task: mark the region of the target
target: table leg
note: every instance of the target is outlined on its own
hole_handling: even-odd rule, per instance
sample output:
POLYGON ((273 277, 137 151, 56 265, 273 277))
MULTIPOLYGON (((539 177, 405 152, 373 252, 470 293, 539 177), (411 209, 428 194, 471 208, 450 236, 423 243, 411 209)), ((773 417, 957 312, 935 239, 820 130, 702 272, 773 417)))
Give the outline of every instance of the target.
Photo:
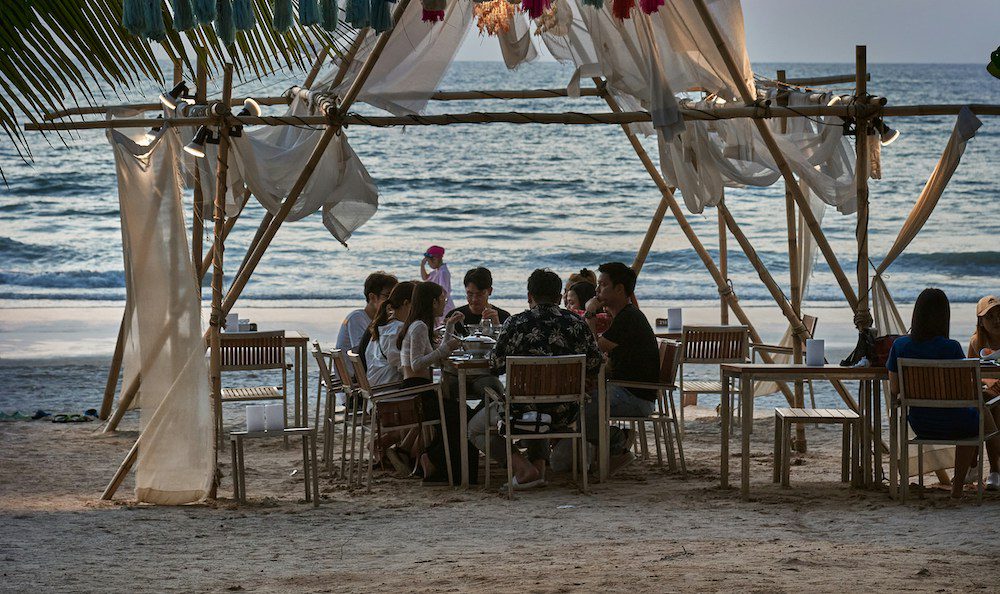
POLYGON ((239 481, 239 490, 238 501, 241 503, 245 503, 246 498, 245 479, 245 468, 244 445, 244 441, 242 436, 237 436, 236 441, 236 447, 238 451, 237 457, 237 461, 239 481))
MULTIPOLYGON (((610 431, 609 420, 610 414, 606 383, 599 382, 597 393, 598 402, 599 422, 598 434, 599 442, 599 450, 598 454, 599 460, 599 478, 601 483, 606 483, 609 477, 610 451, 610 431)), ((582 448, 587 448, 587 444, 582 444, 582 448)), ((581 413, 581 418, 585 417, 581 413)), ((587 468, 582 470, 586 472, 587 468)))
POLYGON ((302 416, 302 427, 308 427, 308 412, 309 408, 308 401, 308 362, 309 358, 306 346, 303 343, 298 349, 301 361, 301 374, 302 416))
POLYGON ((239 497, 238 467, 237 454, 237 450, 234 444, 231 443, 230 446, 232 462, 231 471, 233 486, 233 499, 238 501, 239 497))
POLYGON ((750 441, 752 432, 754 400, 753 395, 753 375, 740 377, 740 402, 742 418, 742 436, 741 485, 741 495, 744 500, 749 500, 750 476, 750 452, 751 446, 750 441))
POLYGON ((318 507, 320 498, 319 493, 318 465, 317 454, 317 433, 315 432, 311 434, 311 460, 313 496, 313 503, 314 507, 318 507))
POLYGON ((721 415, 721 437, 720 460, 721 487, 725 489, 729 487, 729 444, 731 424, 731 414, 730 405, 732 376, 724 372, 721 377, 723 390, 720 409, 721 415))
POLYGON ((302 441, 303 471, 304 476, 305 502, 311 502, 310 466, 309 459, 308 437, 307 434, 302 434, 302 441))
POLYGON ((871 380, 872 397, 873 424, 874 438, 873 444, 875 460, 874 465, 875 481, 875 485, 880 486, 883 478, 882 457, 882 445, 881 389, 881 384, 879 380, 871 380))
POLYGON ((461 480, 461 487, 466 490, 469 486, 468 449, 465 445, 467 438, 467 425, 468 421, 467 414, 467 388, 466 384, 467 376, 467 371, 463 368, 458 368, 458 381, 460 429, 460 438, 458 442, 460 446, 461 480))
POLYGON ((293 350, 293 354, 294 368, 293 372, 294 392, 294 422, 296 427, 301 427, 301 393, 300 370, 301 362, 299 354, 299 347, 295 346, 293 350))
POLYGON ((872 474, 871 461, 871 404, 870 383, 862 380, 860 392, 862 416, 862 459, 863 469, 862 486, 866 488, 870 487, 872 474))

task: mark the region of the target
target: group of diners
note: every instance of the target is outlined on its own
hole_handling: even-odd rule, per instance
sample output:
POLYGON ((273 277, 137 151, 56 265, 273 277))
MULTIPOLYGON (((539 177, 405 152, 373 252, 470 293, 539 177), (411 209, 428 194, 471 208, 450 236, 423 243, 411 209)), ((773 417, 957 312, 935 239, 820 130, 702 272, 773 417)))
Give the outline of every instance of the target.
MULTIPOLYGON (((466 440, 460 434, 457 376, 443 374, 446 395, 444 411, 453 469, 458 472, 461 447, 486 451, 485 428, 502 421, 503 405, 484 398, 488 389, 499 395, 505 394, 502 380, 508 356, 586 355, 586 389, 592 395, 582 414, 588 441, 596 447, 599 433, 597 377, 604 363, 608 379, 653 382, 659 379, 659 347, 651 325, 634 303, 635 271, 621 262, 602 263, 596 274, 585 268, 564 283, 553 270, 534 269, 526 281, 526 310, 512 314, 489 302, 493 292, 493 274, 485 267, 472 268, 462 278, 468 303, 448 311, 449 290, 434 280, 398 282, 395 276, 380 271, 369 275, 365 283, 366 308, 349 313, 342 326, 336 348, 362 353, 369 383, 374 387, 397 382, 403 388, 432 383, 432 368, 439 367, 461 344, 461 337, 483 322, 499 329, 489 359, 490 373, 469 379, 467 389, 471 400, 481 401, 477 408, 464 411, 469 419, 466 440)), ((415 431, 407 435, 390 436, 375 446, 375 453, 400 471, 410 471, 432 483, 446 480, 444 452, 439 434, 432 443, 423 444, 415 431)), ((544 486, 548 469, 567 470, 572 466, 572 447, 568 441, 526 440, 523 454, 516 448, 511 460, 514 490, 544 486)), ((656 393, 611 386, 607 390, 612 416, 646 417, 654 411, 656 393)), ((574 404, 547 404, 534 406, 520 405, 511 412, 517 418, 546 418, 551 429, 574 425, 582 415, 574 404)), ((634 460, 627 432, 611 426, 609 471, 613 472, 634 460)), ((490 455, 501 465, 507 464, 505 442, 493 431, 490 455)), ((474 483, 478 475, 478 455, 473 455, 468 472, 474 483)), ((429 414, 436 414, 438 403, 428 401, 423 408, 429 414)), ((437 399, 432 391, 421 397, 437 399)))

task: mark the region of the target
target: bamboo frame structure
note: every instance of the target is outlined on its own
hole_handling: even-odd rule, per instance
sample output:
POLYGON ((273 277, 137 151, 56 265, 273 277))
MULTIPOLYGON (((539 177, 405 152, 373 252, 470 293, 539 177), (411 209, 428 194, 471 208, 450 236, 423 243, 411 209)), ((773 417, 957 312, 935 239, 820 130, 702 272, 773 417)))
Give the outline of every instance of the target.
MULTIPOLYGON (((859 330, 865 331, 871 327, 873 322, 869 306, 868 243, 869 207, 869 197, 868 180, 870 169, 868 139, 868 129, 872 119, 865 116, 858 116, 856 123, 856 166, 857 216, 856 237, 858 249, 857 267, 858 295, 855 323, 859 330)), ((856 102, 867 103, 867 69, 866 46, 859 44, 856 48, 856 102)))
MULTIPOLYGON (((242 102, 232 97, 232 66, 226 67, 222 100, 209 102, 206 95, 207 70, 199 68, 196 103, 191 115, 155 120, 160 123, 185 126, 212 125, 221 128, 214 208, 213 244, 207 254, 192 250, 198 278, 203 278, 212 262, 212 314, 206 338, 211 354, 213 404, 217 423, 221 423, 218 347, 220 327, 309 180, 329 142, 346 126, 397 126, 508 123, 515 124, 620 125, 662 196, 632 267, 640 272, 668 209, 715 282, 720 296, 720 318, 727 322, 730 310, 742 324, 748 325, 753 342, 762 342, 728 281, 727 233, 733 235, 798 337, 807 333, 801 321, 801 263, 798 257, 797 220, 802 222, 816 241, 852 309, 859 315, 868 308, 867 241, 868 190, 866 177, 859 174, 857 183, 859 224, 856 233, 859 252, 857 293, 855 293, 764 120, 772 118, 836 116, 858 120, 857 171, 867 170, 867 144, 863 141, 870 118, 958 114, 963 105, 886 106, 884 99, 866 96, 868 77, 863 47, 859 45, 855 75, 788 79, 779 71, 778 84, 803 86, 855 82, 857 99, 850 105, 814 105, 791 108, 779 100, 776 106, 753 103, 753 94, 739 74, 735 61, 703 0, 693 2, 747 105, 706 109, 680 108, 681 116, 687 121, 752 118, 785 180, 791 298, 787 299, 722 200, 718 206, 719 262, 714 261, 687 220, 670 187, 628 124, 651 121, 649 112, 640 111, 625 112, 607 92, 604 80, 594 78, 595 88, 582 89, 580 95, 602 97, 612 111, 600 113, 488 112, 395 116, 366 116, 349 112, 393 33, 392 29, 380 35, 343 96, 309 92, 328 53, 324 48, 300 87, 293 87, 285 96, 258 98, 262 105, 288 104, 295 96, 319 101, 318 116, 233 116, 229 108, 242 102), (229 127, 235 125, 309 125, 323 128, 323 133, 287 197, 275 213, 266 213, 227 292, 222 288, 225 241, 239 215, 226 219, 224 207, 228 164, 229 127)), ((570 96, 563 88, 524 90, 444 91, 431 95, 433 101, 533 99, 570 96)), ((155 121, 144 117, 105 121, 69 121, 25 125, 25 130, 73 130, 150 127, 155 121)), ((337 87, 345 80, 369 31, 363 28, 340 64, 332 86, 337 87)), ((138 377, 122 393, 121 403, 104 431, 113 431, 137 393, 140 381, 138 377)), ((111 498, 137 457, 138 440, 101 497, 111 498)), ((88 107, 49 113, 45 119, 104 113, 108 107, 88 107)), ((1000 105, 972 105, 968 107, 977 115, 1000 115, 1000 105)), ((801 385, 792 394, 784 384, 779 385, 790 403, 802 403, 801 385)), ((120 365, 125 323, 123 319, 112 367, 120 365)), ((833 384, 848 406, 857 411, 857 405, 842 384, 833 384)), ((411 0, 400 0, 392 17, 396 23, 411 0)), ((158 102, 130 106, 151 111, 161 107, 158 102)), ((106 390, 101 418, 106 417, 111 403, 106 390)), ((793 341, 796 362, 801 360, 801 342, 793 341)), ((766 352, 762 357, 766 363, 774 361, 766 352)), ((244 207, 250 196, 248 191, 243 198, 244 207)))

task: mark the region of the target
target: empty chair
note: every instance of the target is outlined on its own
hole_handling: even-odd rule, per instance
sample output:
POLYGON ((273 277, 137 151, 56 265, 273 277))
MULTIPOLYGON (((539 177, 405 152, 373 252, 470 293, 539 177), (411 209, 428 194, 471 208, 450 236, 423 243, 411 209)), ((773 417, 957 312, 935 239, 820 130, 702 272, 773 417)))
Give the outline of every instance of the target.
POLYGON ((323 351, 317 341, 313 341, 312 352, 316 361, 319 374, 319 385, 320 391, 317 398, 316 423, 318 428, 322 423, 324 432, 323 451, 323 459, 328 471, 332 470, 332 455, 335 426, 339 423, 344 424, 346 436, 346 425, 348 421, 348 414, 346 406, 337 406, 337 394, 346 392, 349 388, 344 386, 338 376, 334 374, 332 367, 335 357, 332 351, 323 351), (325 405, 322 415, 320 405, 324 392, 326 396, 325 405))
POLYGON ((983 471, 983 447, 985 441, 1000 435, 1000 430, 986 431, 985 422, 986 415, 992 415, 992 409, 1000 404, 1000 397, 994 398, 988 403, 984 402, 979 361, 974 359, 937 360, 898 358, 900 422, 899 460, 902 479, 899 492, 901 500, 905 501, 909 492, 909 466, 908 445, 916 445, 918 452, 918 483, 923 487, 923 446, 935 444, 974 447, 978 449, 978 474, 977 501, 981 502, 984 488, 983 471), (911 407, 951 409, 967 407, 977 409, 979 417, 978 432, 974 435, 951 438, 909 436, 908 414, 911 407))
MULTIPOLYGON (((279 400, 283 402, 284 423, 287 427, 288 409, 287 396, 287 372, 292 366, 286 360, 286 351, 284 331, 222 333, 220 337, 220 372, 245 371, 281 370, 281 386, 272 385, 232 388, 223 388, 221 394, 221 402, 279 400)), ((221 416, 218 420, 219 435, 222 436, 222 421, 221 416)))
POLYGON ((680 343, 673 341, 660 341, 660 374, 658 382, 641 382, 617 380, 608 380, 607 383, 627 388, 648 389, 657 390, 656 410, 648 417, 634 417, 612 416, 608 419, 612 422, 628 422, 638 431, 643 457, 649 459, 645 426, 647 422, 652 424, 658 464, 662 466, 663 458, 662 450, 666 449, 670 470, 676 470, 678 456, 681 470, 686 476, 686 468, 674 394, 679 363, 680 343), (674 447, 676 442, 676 454, 674 447))
MULTIPOLYGON (((680 412, 680 427, 683 432, 684 415, 683 404, 685 395, 717 394, 721 395, 723 391, 720 370, 719 380, 685 380, 685 367, 693 364, 718 365, 734 363, 746 363, 749 359, 749 334, 747 326, 740 325, 718 326, 686 326, 682 329, 681 355, 679 363, 678 375, 682 404, 680 412)), ((739 392, 733 391, 733 398, 739 392)))

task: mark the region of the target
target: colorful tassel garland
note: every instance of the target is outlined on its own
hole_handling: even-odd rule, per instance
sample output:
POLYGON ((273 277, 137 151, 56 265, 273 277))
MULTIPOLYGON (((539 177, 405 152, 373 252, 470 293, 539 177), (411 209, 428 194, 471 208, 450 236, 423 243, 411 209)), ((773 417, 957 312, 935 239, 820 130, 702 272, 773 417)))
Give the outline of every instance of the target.
POLYGON ((146 0, 145 5, 145 11, 146 29, 145 33, 146 37, 155 42, 163 41, 166 37, 166 29, 162 11, 161 0, 146 0))
POLYGON ((299 0, 299 21, 302 26, 309 26, 318 24, 320 19, 319 11, 317 3, 317 0, 299 0))
POLYGON ((123 7, 122 20, 122 27, 127 30, 130 34, 137 36, 143 35, 147 30, 145 11, 145 0, 125 0, 123 7))
POLYGON ((339 8, 336 0, 320 0, 321 26, 326 31, 331 32, 335 30, 339 22, 339 8))
POLYGON ((194 14, 199 24, 206 25, 212 23, 216 17, 216 0, 193 0, 193 6, 194 14))
POLYGON ((256 23, 255 11, 250 0, 233 0, 233 21, 236 29, 243 31, 251 30, 255 27, 256 23))
POLYGON ((445 11, 447 7, 447 0, 421 0, 423 10, 422 13, 422 21, 427 22, 432 22, 443 21, 445 17, 445 11))
POLYGON ((599 10, 603 8, 604 2, 603 0, 583 0, 584 5, 592 6, 599 10))
POLYGON ((532 20, 541 17, 545 9, 547 9, 551 3, 550 0, 524 0, 522 6, 532 20))
POLYGON ((635 6, 635 0, 613 0, 612 9, 612 16, 620 20, 624 20, 630 18, 630 12, 635 6))
POLYGON ((639 0, 639 5, 641 10, 646 14, 651 14, 658 11, 659 7, 664 4, 664 0, 639 0))
POLYGON ((291 29, 293 17, 292 12, 292 5, 291 0, 275 0, 273 15, 273 28, 277 31, 283 33, 291 29))
POLYGON ((370 0, 347 0, 345 15, 345 20, 354 27, 359 29, 370 25, 370 0))
POLYGON ((371 26, 377 33, 381 33, 392 28, 391 12, 389 7, 390 3, 389 0, 371 0, 371 26))
POLYGON ((173 28, 177 31, 186 31, 193 28, 196 24, 193 8, 190 0, 173 0, 173 28))
POLYGON ((218 3, 217 17, 215 23, 215 29, 217 37, 222 41, 225 46, 231 46, 235 41, 235 34, 236 30, 234 20, 232 0, 219 0, 218 3))

